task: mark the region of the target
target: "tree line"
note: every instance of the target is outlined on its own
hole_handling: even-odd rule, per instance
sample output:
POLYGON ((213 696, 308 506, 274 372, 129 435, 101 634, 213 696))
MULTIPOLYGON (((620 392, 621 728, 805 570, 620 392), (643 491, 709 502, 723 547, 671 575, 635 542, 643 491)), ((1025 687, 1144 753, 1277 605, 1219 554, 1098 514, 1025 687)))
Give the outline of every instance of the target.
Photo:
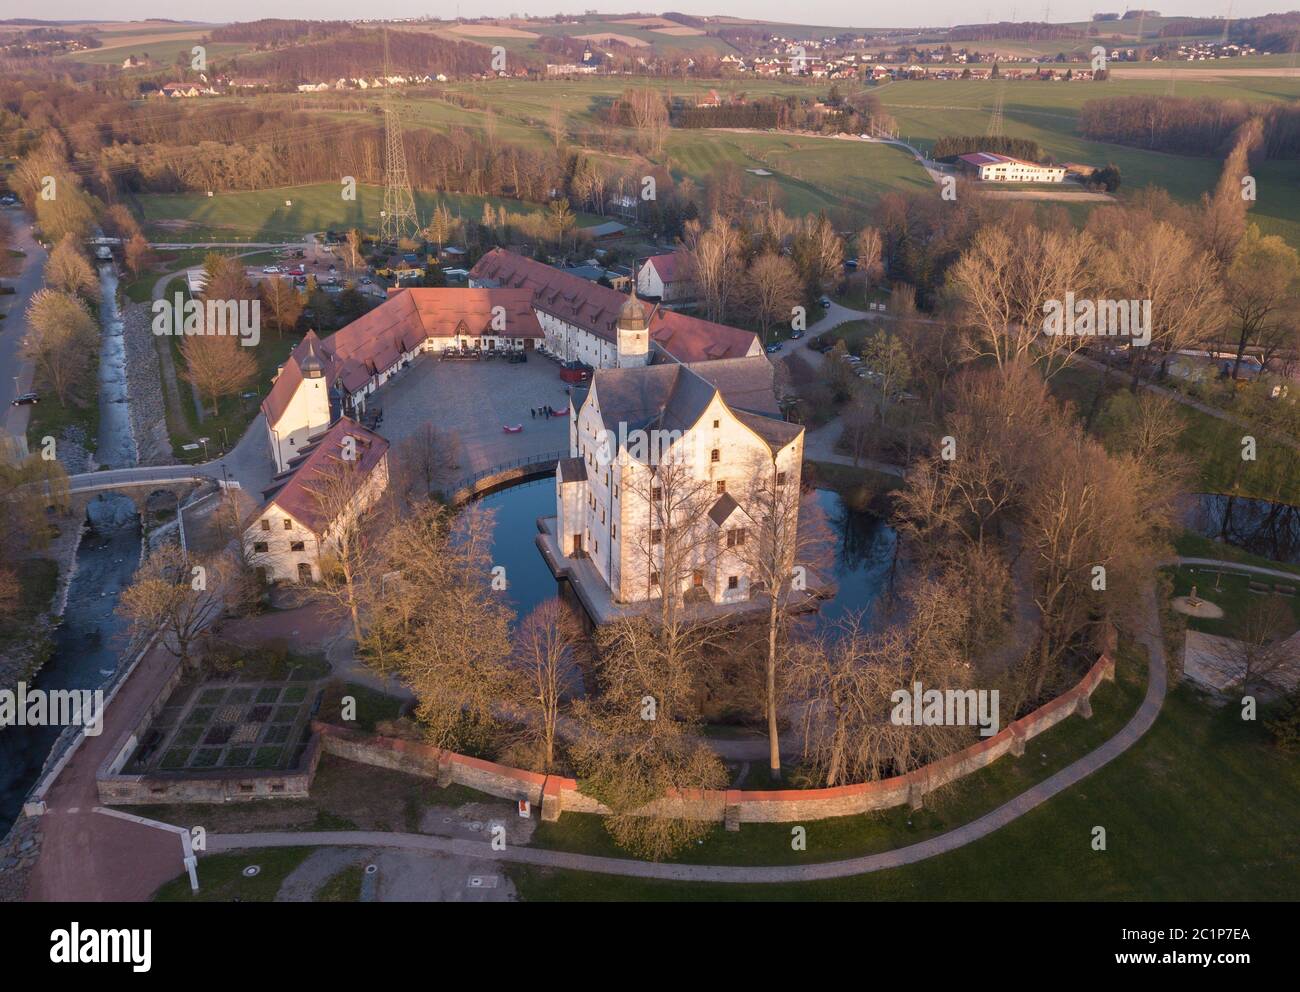
POLYGON ((1017 138, 1003 135, 999 136, 944 136, 937 139, 931 153, 932 158, 939 161, 951 162, 961 155, 982 151, 1000 154, 1035 162, 1045 161, 1040 144, 1031 139, 1017 138))
POLYGON ((1231 146, 1238 131, 1250 120, 1259 119, 1263 124, 1258 154, 1267 159, 1286 159, 1300 156, 1300 106, 1282 103, 1253 104, 1237 100, 1159 96, 1126 96, 1087 101, 1083 106, 1079 121, 1080 132, 1085 138, 1179 154, 1222 157, 1231 146))

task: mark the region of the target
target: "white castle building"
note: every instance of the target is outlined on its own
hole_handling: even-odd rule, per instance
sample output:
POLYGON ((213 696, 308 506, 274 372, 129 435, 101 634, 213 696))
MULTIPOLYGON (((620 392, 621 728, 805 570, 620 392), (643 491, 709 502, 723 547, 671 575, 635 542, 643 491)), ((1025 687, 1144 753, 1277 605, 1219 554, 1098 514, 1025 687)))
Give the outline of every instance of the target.
MULTIPOLYGON (((765 354, 751 357, 597 370, 589 389, 574 392, 570 412, 570 458, 560 462, 555 473, 557 517, 547 522, 548 552, 562 567, 589 562, 615 605, 659 599, 666 582, 680 583, 683 593, 702 593, 715 604, 747 601, 755 591, 754 568, 747 562, 775 490, 798 495, 803 452, 804 428, 781 419, 774 388, 774 369, 765 354), (665 522, 676 529, 674 556, 679 558, 670 576, 664 569, 665 522)), ((646 307, 633 299, 627 309, 646 307)))
POLYGON ((667 359, 691 363, 763 354, 761 344, 754 333, 694 317, 655 305, 644 310, 644 325, 634 330, 620 327, 619 318, 628 299, 623 293, 502 249, 494 249, 483 256, 470 272, 470 286, 529 291, 547 351, 565 361, 578 361, 597 369, 622 368, 667 359))

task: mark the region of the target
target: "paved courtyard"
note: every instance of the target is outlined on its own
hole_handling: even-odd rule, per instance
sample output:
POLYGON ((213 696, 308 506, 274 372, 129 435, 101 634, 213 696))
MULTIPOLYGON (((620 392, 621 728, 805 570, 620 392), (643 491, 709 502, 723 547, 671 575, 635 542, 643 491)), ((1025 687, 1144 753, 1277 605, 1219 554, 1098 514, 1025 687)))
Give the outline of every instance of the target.
POLYGON ((481 361, 442 361, 438 355, 429 352, 367 399, 383 408, 383 421, 377 429, 398 451, 401 441, 429 421, 460 436, 464 449, 461 470, 466 475, 532 455, 568 449, 568 417, 533 418, 529 410, 549 404, 560 411, 568 408, 568 387, 559 378, 559 365, 534 353, 526 363, 511 364, 503 360, 481 361), (505 433, 502 426, 523 424, 522 433, 505 433))

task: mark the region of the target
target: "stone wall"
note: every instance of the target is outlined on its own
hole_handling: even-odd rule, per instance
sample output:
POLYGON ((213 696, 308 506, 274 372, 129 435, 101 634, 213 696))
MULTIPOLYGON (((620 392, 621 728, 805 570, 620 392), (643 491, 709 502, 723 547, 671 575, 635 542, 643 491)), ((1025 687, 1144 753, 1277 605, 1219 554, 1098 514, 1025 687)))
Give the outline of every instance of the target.
POLYGON ((286 799, 307 797, 322 751, 319 738, 314 736, 308 748, 301 768, 287 771, 239 769, 226 769, 197 775, 192 772, 156 772, 145 775, 100 774, 97 778, 98 796, 105 806, 115 806, 158 803, 223 803, 273 798, 286 799))
MULTIPOLYGON (((1103 681, 1114 679, 1114 663, 1109 653, 1102 655, 1075 687, 989 738, 907 774, 882 780, 824 789, 768 791, 731 790, 689 792, 668 796, 646 809, 646 814, 669 815, 723 822, 736 829, 743 822, 800 822, 861 813, 909 804, 919 808, 925 794, 985 767, 1006 754, 1022 755, 1027 742, 1073 714, 1091 717, 1090 697, 1103 681)), ((461 784, 493 796, 542 804, 542 819, 555 820, 564 811, 605 814, 610 810, 597 800, 581 792, 575 779, 525 771, 449 752, 418 742, 375 736, 316 721, 313 725, 324 751, 349 760, 438 779, 439 785, 461 784)))

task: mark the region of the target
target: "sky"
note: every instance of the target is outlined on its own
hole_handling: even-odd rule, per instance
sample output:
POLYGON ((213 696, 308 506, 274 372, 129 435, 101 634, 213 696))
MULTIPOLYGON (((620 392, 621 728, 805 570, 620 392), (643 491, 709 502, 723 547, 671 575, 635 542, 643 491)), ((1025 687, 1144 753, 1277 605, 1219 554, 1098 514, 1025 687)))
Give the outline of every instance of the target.
MULTIPOLYGON (((659 13, 668 9, 690 14, 718 14, 784 21, 797 17, 797 23, 855 27, 931 27, 1002 20, 1041 20, 1048 11, 1053 22, 1089 20, 1094 11, 1123 11, 1128 5, 1100 0, 973 0, 926 0, 905 4, 867 4, 845 0, 804 0, 795 8, 786 0, 666 0, 662 9, 642 0, 459 0, 386 0, 381 9, 386 17, 467 17, 579 13, 593 8, 603 13, 659 13)), ((212 22, 253 20, 265 17, 317 19, 349 19, 376 15, 378 9, 349 0, 284 0, 270 5, 264 0, 46 0, 39 5, 21 5, 15 0, 0 1, 0 17, 38 17, 44 19, 131 20, 155 17, 212 22)), ((1159 10, 1166 16, 1254 16, 1296 8, 1295 0, 1179 0, 1178 4, 1148 3, 1147 8, 1159 10)))

